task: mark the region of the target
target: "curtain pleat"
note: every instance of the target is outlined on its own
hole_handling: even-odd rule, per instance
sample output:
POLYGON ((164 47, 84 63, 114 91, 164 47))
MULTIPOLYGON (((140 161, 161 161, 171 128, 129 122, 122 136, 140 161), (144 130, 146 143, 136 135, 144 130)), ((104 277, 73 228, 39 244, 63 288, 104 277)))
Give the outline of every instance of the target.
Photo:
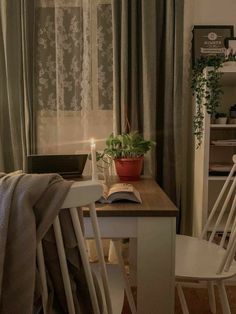
MULTIPOLYGON (((155 125, 155 106, 152 105, 155 103, 155 78, 153 75, 153 68, 155 65, 154 52, 149 53, 152 49, 146 47, 151 45, 155 46, 155 18, 149 15, 152 11, 151 5, 155 5, 154 1, 148 1, 132 0, 121 0, 123 1, 112 0, 113 18, 113 61, 114 67, 113 86, 113 110, 114 116, 113 130, 115 134, 123 132, 138 130, 147 138, 155 139, 155 128, 152 127, 155 125), (151 33, 153 43, 146 35, 146 31, 151 33), (143 28, 143 23, 147 24, 143 28)), ((145 173, 155 175, 155 162, 146 163, 145 173)), ((148 160, 154 159, 154 152, 151 152, 144 157, 148 160)))
POLYGON ((27 154, 36 154, 36 114, 34 98, 34 79, 35 71, 34 71, 35 53, 35 0, 22 0, 21 5, 22 42, 23 71, 24 100, 25 116, 25 126, 27 154))
MULTIPOLYGON (((163 169, 164 163, 170 163, 170 158, 172 158, 173 136, 173 109, 172 105, 173 89, 173 79, 174 15, 173 0, 164 1, 150 0, 152 1, 136 0, 123 1, 113 0, 114 47, 114 132, 118 133, 127 131, 127 119, 129 122, 132 130, 137 130, 143 134, 145 138, 149 138, 157 142, 156 150, 157 156, 154 150, 146 156, 145 173, 158 178, 159 183, 165 187, 166 191, 175 194, 175 189, 168 186, 174 182, 172 174, 169 174, 169 166, 163 169)), ((174 160, 171 160, 171 164, 174 164, 174 160)))
POLYGON ((164 124, 163 140, 162 181, 160 181, 170 197, 176 204, 176 175, 175 171, 176 167, 176 152, 174 148, 174 138, 177 131, 175 127, 175 123, 174 110, 176 106, 179 107, 179 99, 174 98, 175 79, 176 73, 179 69, 175 67, 175 50, 181 48, 175 40, 175 10, 174 6, 176 1, 166 1, 165 6, 165 17, 164 40, 164 48, 165 54, 164 58, 165 62, 165 67, 163 72, 164 80, 163 116, 164 118, 163 124, 164 124))
POLYGON ((31 12, 27 12, 31 8, 33 11, 32 1, 12 1, 2 0, 0 3, 0 67, 1 74, 0 93, 0 145, 1 143, 0 152, 1 156, 0 161, 0 170, 7 172, 24 168, 25 160, 26 156, 31 150, 29 130, 29 121, 31 118, 29 114, 29 109, 32 104, 32 99, 29 95, 33 95, 32 89, 33 81, 29 75, 31 68, 28 64, 29 59, 26 54, 30 53, 30 43, 27 31, 29 27, 33 29, 32 20, 29 24, 28 17, 32 18, 31 12))
POLYGON ((154 177, 169 196, 179 207, 183 220, 180 224, 182 231, 191 228, 188 220, 191 210, 189 205, 191 200, 187 194, 191 190, 186 186, 192 183, 186 184, 187 175, 191 170, 191 157, 188 161, 186 145, 189 141, 188 136, 191 126, 185 121, 191 121, 191 116, 186 113, 188 104, 183 101, 183 52, 184 40, 183 36, 184 20, 184 0, 177 1, 173 0, 129 0, 123 1, 113 0, 112 6, 113 10, 114 52, 114 133, 127 131, 127 118, 131 126, 131 130, 142 132, 145 137, 156 141, 156 148, 146 156, 145 173, 154 177))
POLYGON ((159 29, 156 24, 160 22, 157 16, 160 10, 157 1, 141 1, 141 5, 142 27, 141 31, 142 35, 142 83, 141 88, 142 90, 140 94, 142 97, 142 109, 140 113, 142 114, 142 131, 145 138, 153 140, 157 142, 156 151, 154 148, 145 158, 146 165, 145 174, 147 175, 151 175, 155 178, 157 174, 156 152, 158 152, 157 131, 157 116, 158 104, 157 105, 158 96, 157 84, 159 77, 159 71, 157 71, 157 63, 158 61, 157 56, 159 52, 160 46, 156 39, 158 35, 159 29))
POLYGON ((181 188, 178 189, 178 200, 181 205, 181 214, 180 229, 182 234, 192 234, 192 223, 193 217, 192 213, 193 203, 193 178, 194 150, 195 148, 193 132, 193 101, 191 87, 191 78, 192 64, 191 51, 192 29, 194 9, 193 6, 193 2, 185 0, 180 2, 176 1, 176 25, 177 23, 176 31, 179 36, 175 38, 179 42, 183 42, 183 50, 176 51, 176 63, 179 67, 181 63, 183 68, 183 73, 179 73, 176 77, 177 84, 176 85, 176 92, 181 100, 179 103, 180 109, 176 115, 176 119, 177 128, 181 134, 175 142, 177 155, 182 156, 177 159, 177 165, 176 169, 178 173, 177 176, 178 184, 181 188), (182 87, 181 96, 179 95, 182 87), (183 10, 185 14, 183 19, 183 10), (184 32, 181 31, 183 27, 184 32))

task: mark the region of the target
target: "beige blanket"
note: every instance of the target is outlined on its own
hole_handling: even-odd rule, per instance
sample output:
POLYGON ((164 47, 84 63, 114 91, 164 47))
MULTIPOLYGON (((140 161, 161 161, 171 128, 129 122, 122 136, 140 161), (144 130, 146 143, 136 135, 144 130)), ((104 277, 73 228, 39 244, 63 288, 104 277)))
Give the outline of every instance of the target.
POLYGON ((72 183, 68 181, 64 181, 60 176, 52 174, 42 175, 35 175, 14 173, 7 175, 0 173, 0 314, 29 314, 33 313, 34 290, 35 286, 36 260, 36 247, 39 240, 41 240, 50 227, 58 212, 72 183))

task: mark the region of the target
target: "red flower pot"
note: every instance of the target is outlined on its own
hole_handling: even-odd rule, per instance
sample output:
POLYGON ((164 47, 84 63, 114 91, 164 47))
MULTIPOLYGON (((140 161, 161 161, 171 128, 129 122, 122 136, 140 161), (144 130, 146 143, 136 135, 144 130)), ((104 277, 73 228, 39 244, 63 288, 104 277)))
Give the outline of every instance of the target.
POLYGON ((117 174, 121 180, 128 181, 134 181, 139 179, 143 166, 143 162, 144 158, 142 155, 141 157, 131 158, 123 158, 115 159, 115 163, 116 169, 117 174))

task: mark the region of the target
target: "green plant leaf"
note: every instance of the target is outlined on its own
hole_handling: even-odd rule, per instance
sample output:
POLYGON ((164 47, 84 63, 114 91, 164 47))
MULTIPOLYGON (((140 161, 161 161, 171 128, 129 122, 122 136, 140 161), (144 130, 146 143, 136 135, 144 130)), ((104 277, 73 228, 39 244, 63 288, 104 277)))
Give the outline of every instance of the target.
POLYGON ((211 115, 215 113, 218 107, 220 106, 221 96, 223 92, 220 85, 220 79, 222 74, 219 70, 223 63, 224 58, 217 56, 209 56, 207 57, 202 57, 198 59, 193 69, 191 87, 193 91, 193 95, 195 96, 196 109, 194 118, 193 122, 194 134, 197 140, 197 147, 201 146, 203 131, 203 118, 204 120, 203 111, 203 106, 205 106, 207 111, 211 115), (204 69, 207 67, 212 67, 212 70, 209 70, 207 78, 205 76, 204 69))
POLYGON ((130 132, 132 133, 120 134, 116 136, 110 135, 106 141, 106 148, 105 148, 102 156, 107 155, 111 157, 112 158, 120 158, 137 157, 142 156, 151 149, 151 148, 154 144, 154 142, 149 140, 145 140, 142 135, 137 132, 130 132))

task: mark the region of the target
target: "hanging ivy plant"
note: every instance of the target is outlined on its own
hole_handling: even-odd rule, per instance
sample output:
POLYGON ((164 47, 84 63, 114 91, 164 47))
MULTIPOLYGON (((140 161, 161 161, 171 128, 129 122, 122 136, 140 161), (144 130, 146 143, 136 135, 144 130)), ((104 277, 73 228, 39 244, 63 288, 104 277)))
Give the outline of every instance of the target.
POLYGON ((197 140, 197 148, 201 146, 203 133, 204 107, 205 106, 207 111, 211 115, 215 114, 220 104, 221 97, 222 91, 220 83, 220 79, 222 74, 218 69, 223 66, 224 58, 217 56, 209 56, 207 57, 202 57, 196 61, 192 74, 192 83, 191 87, 193 91, 195 97, 196 109, 193 122, 194 134, 197 140), (211 67, 208 72, 207 77, 205 76, 204 69, 207 67, 211 67))

